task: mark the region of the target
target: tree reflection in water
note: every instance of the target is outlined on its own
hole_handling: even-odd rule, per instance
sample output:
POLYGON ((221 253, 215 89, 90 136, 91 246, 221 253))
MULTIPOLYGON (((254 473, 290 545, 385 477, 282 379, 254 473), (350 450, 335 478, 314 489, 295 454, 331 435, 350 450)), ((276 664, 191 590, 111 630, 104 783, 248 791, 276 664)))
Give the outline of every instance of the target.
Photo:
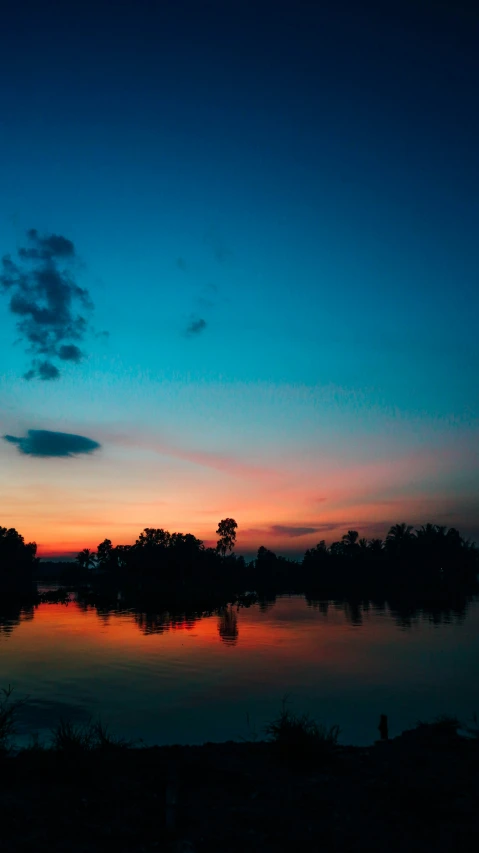
POLYGON ((33 604, 26 604, 15 599, 10 600, 4 597, 0 604, 0 636, 7 636, 11 634, 14 629, 22 622, 32 620, 34 616, 34 608, 33 604))
MULTIPOLYGON (((120 594, 117 588, 97 591, 83 587, 72 594, 77 606, 84 611, 95 610, 105 627, 113 615, 130 614, 138 628, 144 634, 159 634, 174 630, 191 630, 200 619, 214 616, 218 617, 218 636, 221 642, 231 646, 237 645, 239 640, 239 611, 253 606, 257 607, 261 614, 265 614, 275 606, 276 594, 245 593, 233 601, 204 600, 196 608, 194 604, 165 599, 155 602, 154 597, 148 603, 143 596, 120 594)), ((435 625, 464 622, 470 604, 476 597, 459 590, 448 590, 445 595, 407 594, 401 596, 394 594, 359 596, 317 596, 314 592, 304 595, 308 607, 317 610, 322 620, 327 621, 330 611, 340 611, 348 624, 359 628, 373 613, 389 615, 400 629, 410 629, 421 621, 427 621, 435 625)), ((36 608, 44 606, 36 594, 28 596, 0 596, 0 636, 9 636, 21 622, 34 619, 36 608)))
POLYGON ((220 612, 218 620, 218 631, 222 641, 228 645, 235 645, 238 641, 238 633, 237 614, 234 608, 231 605, 225 608, 220 612))

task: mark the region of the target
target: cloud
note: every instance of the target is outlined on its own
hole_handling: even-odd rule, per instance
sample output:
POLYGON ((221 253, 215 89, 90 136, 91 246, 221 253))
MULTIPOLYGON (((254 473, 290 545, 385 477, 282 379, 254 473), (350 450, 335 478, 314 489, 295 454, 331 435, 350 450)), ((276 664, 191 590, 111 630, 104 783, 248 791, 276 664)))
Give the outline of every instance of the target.
POLYGON ((59 378, 60 372, 56 366, 48 360, 42 361, 33 360, 33 366, 24 376, 25 379, 30 380, 36 377, 44 381, 54 380, 59 378))
POLYGON ((189 449, 159 438, 142 434, 138 432, 133 435, 120 434, 115 431, 103 432, 102 438, 110 444, 143 450, 149 450, 160 455, 180 459, 200 466, 217 470, 231 475, 269 482, 278 480, 278 476, 275 470, 260 466, 229 455, 212 451, 189 449))
POLYGON ((4 440, 17 445, 19 452, 23 454, 39 457, 71 457, 81 454, 89 454, 102 447, 99 443, 89 438, 74 434, 43 430, 33 430, 28 430, 26 437, 19 437, 8 435, 3 436, 4 440))
POLYGON ((83 357, 83 353, 76 345, 72 344, 63 345, 59 348, 58 355, 60 359, 67 361, 79 362, 83 357))
POLYGON ((9 310, 17 318, 17 329, 26 351, 33 356, 30 368, 25 375, 26 379, 54 380, 60 377, 60 370, 53 364, 53 360, 79 363, 84 354, 76 342, 83 341, 90 330, 87 315, 93 308, 88 290, 79 286, 74 278, 74 266, 77 259, 74 244, 62 235, 52 234, 41 237, 36 229, 30 229, 26 234, 29 246, 18 249, 19 263, 15 263, 9 255, 3 256, 0 277, 0 291, 10 294, 9 310))
POLYGON ((243 529, 242 533, 248 537, 255 536, 269 537, 270 536, 278 537, 297 538, 314 534, 326 533, 336 529, 341 524, 335 521, 320 523, 314 526, 300 525, 271 525, 263 527, 253 527, 243 529))
POLYGON ((213 252, 215 259, 222 265, 227 265, 234 260, 234 252, 228 247, 223 238, 213 226, 211 226, 204 236, 204 242, 213 252))
POLYGON ((197 319, 192 319, 190 323, 187 328, 186 333, 187 335, 192 336, 197 335, 203 332, 207 325, 206 321, 202 317, 197 319))
POLYGON ((318 527, 309 527, 281 525, 274 525, 269 528, 272 534, 280 536, 286 536, 291 538, 295 538, 318 532, 319 532, 325 528, 328 529, 328 526, 322 525, 318 527))
POLYGON ((217 299, 218 291, 218 287, 212 283, 208 283, 202 287, 199 295, 197 298, 198 305, 202 308, 209 309, 214 307, 217 299))
POLYGON ((75 256, 75 251, 73 242, 63 236, 53 234, 42 238, 36 229, 30 229, 26 232, 28 240, 34 244, 34 248, 20 248, 18 253, 20 257, 27 259, 36 259, 49 260, 55 257, 64 257, 66 258, 75 256))

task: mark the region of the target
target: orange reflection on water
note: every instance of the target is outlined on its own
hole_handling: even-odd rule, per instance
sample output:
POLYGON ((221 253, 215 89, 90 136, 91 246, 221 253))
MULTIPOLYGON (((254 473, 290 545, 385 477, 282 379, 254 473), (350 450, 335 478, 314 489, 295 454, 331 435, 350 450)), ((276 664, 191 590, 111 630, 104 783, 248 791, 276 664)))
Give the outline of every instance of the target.
MULTIPOLYGON (((263 678, 268 679, 268 669, 294 665, 300 668, 320 665, 323 671, 333 668, 344 673, 364 671, 371 673, 382 661, 381 650, 399 642, 397 628, 391 620, 376 612, 362 613, 361 629, 352 626, 347 606, 329 606, 326 613, 306 605, 304 598, 278 598, 273 606, 262 611, 256 606, 245 608, 230 606, 217 614, 196 619, 177 619, 166 613, 155 616, 127 611, 101 614, 91 607, 84 609, 74 602, 67 605, 43 604, 34 610, 34 618, 24 622, 15 631, 15 642, 9 651, 17 662, 32 655, 40 665, 44 660, 49 669, 65 665, 86 668, 120 660, 141 663, 145 656, 160 655, 164 662, 187 656, 191 664, 207 658, 228 655, 230 646, 235 646, 234 657, 229 657, 228 664, 238 669, 246 662, 250 672, 261 670, 263 678)), ((400 642, 408 644, 408 634, 403 634, 400 642)))
POLYGON ((479 693, 471 674, 477 669, 478 647, 471 642, 471 631, 479 622, 479 606, 472 605, 468 622, 436 626, 427 618, 417 616, 408 630, 399 630, 389 610, 357 608, 350 605, 314 601, 310 607, 302 596, 279 597, 272 606, 230 607, 199 619, 127 611, 99 612, 90 606, 41 604, 27 620, 12 620, 0 637, 0 686, 12 684, 17 694, 31 696, 31 725, 47 732, 60 717, 83 719, 99 715, 119 734, 152 743, 199 742, 248 736, 244 721, 251 714, 259 727, 275 716, 286 693, 292 696, 294 709, 307 711, 330 723, 339 723, 348 741, 370 743, 375 736, 374 721, 379 713, 393 713, 396 730, 441 713, 466 714, 479 703, 479 693))

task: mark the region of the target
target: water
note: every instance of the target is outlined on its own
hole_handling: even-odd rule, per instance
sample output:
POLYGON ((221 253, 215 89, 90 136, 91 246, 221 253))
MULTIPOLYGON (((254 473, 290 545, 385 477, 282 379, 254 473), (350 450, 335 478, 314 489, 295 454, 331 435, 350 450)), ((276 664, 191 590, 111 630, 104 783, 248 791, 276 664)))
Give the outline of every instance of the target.
POLYGON ((151 743, 197 743, 262 736, 265 723, 276 715, 286 694, 291 709, 308 712, 328 725, 339 723, 342 743, 367 744, 376 739, 379 714, 388 713, 391 736, 422 720, 448 712, 468 721, 479 708, 479 684, 476 677, 479 659, 479 602, 473 600, 465 611, 438 619, 419 614, 409 620, 375 607, 353 609, 345 603, 307 602, 302 596, 281 596, 270 607, 258 605, 176 622, 166 614, 154 621, 130 610, 101 614, 94 608, 81 609, 78 605, 41 604, 35 611, 0 621, 0 687, 11 684, 19 698, 27 694, 31 697, 22 714, 19 736, 22 742, 32 730, 46 739, 53 724, 61 717, 82 721, 100 715, 116 734, 151 743))

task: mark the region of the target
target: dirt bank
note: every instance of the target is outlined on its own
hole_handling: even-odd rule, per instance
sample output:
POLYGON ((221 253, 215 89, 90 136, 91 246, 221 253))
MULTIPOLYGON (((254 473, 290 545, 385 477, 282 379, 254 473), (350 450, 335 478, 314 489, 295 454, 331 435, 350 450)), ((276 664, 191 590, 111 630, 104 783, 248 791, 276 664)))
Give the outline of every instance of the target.
POLYGON ((296 851, 391 853, 420 853, 476 850, 479 839, 478 795, 479 791, 479 740, 466 740, 452 733, 422 727, 390 741, 367 748, 341 748, 330 761, 300 762, 278 755, 271 743, 208 744, 198 747, 176 747, 97 751, 81 754, 30 751, 0 760, 0 851, 34 851, 40 853, 99 853, 110 849, 116 853, 165 850, 204 853, 296 851))

